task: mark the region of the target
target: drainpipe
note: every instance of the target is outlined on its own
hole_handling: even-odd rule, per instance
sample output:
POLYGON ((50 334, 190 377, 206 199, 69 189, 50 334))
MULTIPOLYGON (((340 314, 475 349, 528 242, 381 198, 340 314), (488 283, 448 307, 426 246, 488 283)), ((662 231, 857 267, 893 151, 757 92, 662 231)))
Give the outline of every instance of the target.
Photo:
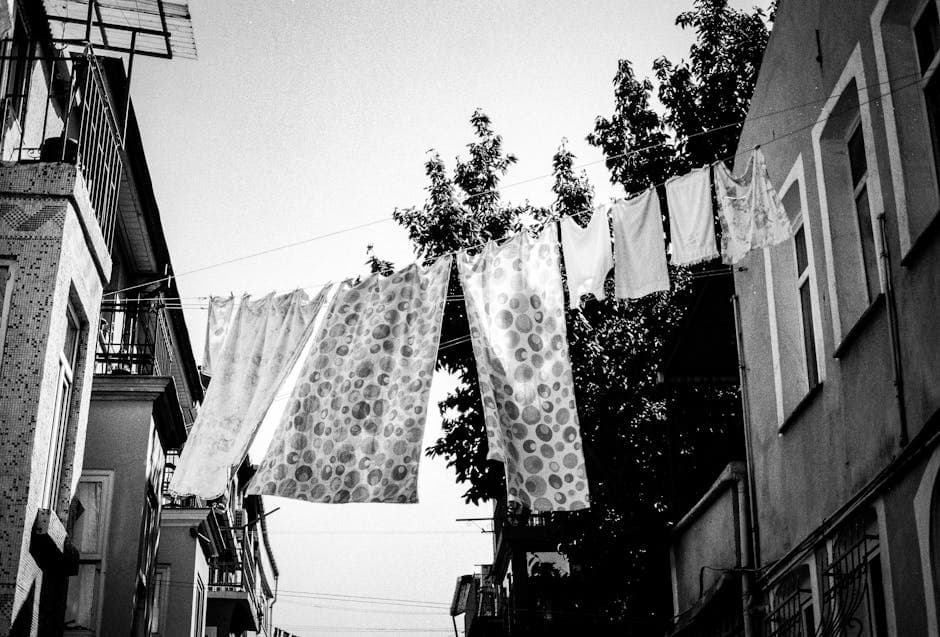
POLYGON ((734 293, 732 300, 735 324, 735 331, 739 366, 739 383, 741 395, 742 415, 746 452, 745 456, 746 466, 746 476, 749 504, 750 533, 751 537, 749 544, 752 553, 749 558, 756 569, 761 567, 761 559, 759 525, 757 512, 756 489, 754 482, 754 469, 751 434, 751 424, 748 387, 741 321, 740 301, 738 295, 734 293))
POLYGON ((750 506, 749 502, 748 475, 742 476, 736 473, 735 480, 740 520, 739 527, 740 554, 738 571, 741 577, 742 605, 744 637, 756 637, 757 633, 754 625, 753 604, 753 599, 756 589, 754 582, 754 570, 751 558, 753 550, 751 542, 750 506))
POLYGON ((903 373, 899 332, 897 307, 891 273, 890 258, 887 237, 886 218, 883 211, 878 217, 881 240, 881 263, 885 289, 885 298, 888 314, 889 337, 892 351, 892 357, 894 376, 893 382, 895 389, 899 422, 899 443, 902 448, 908 444, 909 438, 904 390, 903 373))

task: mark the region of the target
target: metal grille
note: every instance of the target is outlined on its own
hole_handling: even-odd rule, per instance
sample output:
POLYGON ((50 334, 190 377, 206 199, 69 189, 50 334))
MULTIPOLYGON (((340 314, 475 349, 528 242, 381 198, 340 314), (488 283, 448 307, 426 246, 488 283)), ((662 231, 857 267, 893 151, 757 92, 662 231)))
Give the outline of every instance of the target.
POLYGON ((831 550, 825 552, 821 560, 821 578, 820 621, 817 627, 813 607, 812 591, 804 584, 809 580, 804 570, 798 569, 786 577, 777 587, 775 608, 765 619, 765 634, 769 637, 832 637, 848 635, 852 637, 883 637, 883 603, 880 588, 880 568, 877 562, 879 546, 877 536, 866 533, 871 521, 871 516, 860 516, 844 526, 832 542, 831 550))

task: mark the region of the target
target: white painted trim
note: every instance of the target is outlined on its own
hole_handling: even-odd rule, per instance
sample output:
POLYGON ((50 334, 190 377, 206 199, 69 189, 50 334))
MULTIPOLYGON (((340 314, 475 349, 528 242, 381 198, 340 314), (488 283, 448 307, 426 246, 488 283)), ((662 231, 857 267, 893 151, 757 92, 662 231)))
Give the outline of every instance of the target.
POLYGON ((2 370, 3 358, 9 315, 11 308, 12 294, 16 281, 17 269, 16 260, 12 259, 0 259, 0 267, 5 267, 8 271, 8 277, 0 307, 0 370, 2 370))
POLYGON ((882 575, 882 582, 884 589, 885 611, 888 633, 887 637, 898 637, 897 623, 894 600, 894 591, 890 557, 890 546, 888 541, 887 520, 885 513, 884 498, 880 497, 873 504, 877 518, 879 541, 879 558, 881 563, 882 575))
POLYGON ((940 474, 940 449, 935 449, 926 466, 919 485, 913 500, 915 524, 918 540, 923 581, 927 624, 927 634, 932 635, 940 634, 940 621, 936 601, 935 590, 940 583, 934 581, 932 564, 931 527, 931 511, 938 478, 940 474))
MULTIPOLYGON (((859 112, 865 144, 869 175, 868 184, 870 211, 875 241, 876 255, 882 251, 880 233, 877 229, 877 216, 883 209, 883 198, 876 154, 874 148, 874 135, 865 79, 860 44, 856 45, 811 131, 817 180, 830 301, 830 310, 835 343, 842 342, 842 330, 835 276, 835 267, 828 199, 821 147, 822 137, 825 127, 839 100, 851 82, 855 80, 858 96, 859 112)), ((884 290, 883 279, 881 285, 884 290)))
MULTIPOLYGON (((892 0, 878 0, 870 18, 879 88, 881 96, 890 170, 893 188, 900 246, 902 255, 907 254, 912 244, 910 231, 902 161, 890 79, 888 72, 884 40, 881 26, 886 8, 892 0)), ((841 336, 835 340, 841 343, 841 336)))
POLYGON ((768 246, 762 249, 765 279, 765 287, 769 325, 773 371, 775 400, 778 428, 783 424, 785 416, 784 412, 782 379, 781 358, 780 354, 777 316, 771 255, 768 246))

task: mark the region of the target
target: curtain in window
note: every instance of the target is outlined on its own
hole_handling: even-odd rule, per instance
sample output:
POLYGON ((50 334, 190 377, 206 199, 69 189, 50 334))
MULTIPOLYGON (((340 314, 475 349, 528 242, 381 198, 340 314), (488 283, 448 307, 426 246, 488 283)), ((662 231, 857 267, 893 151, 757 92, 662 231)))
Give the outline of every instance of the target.
POLYGON ((437 356, 444 306, 452 259, 447 257, 426 268, 414 264, 387 277, 377 274, 337 294, 292 392, 290 400, 260 468, 245 493, 283 496, 308 501, 330 503, 361 502, 417 503, 417 476, 432 376, 437 356))

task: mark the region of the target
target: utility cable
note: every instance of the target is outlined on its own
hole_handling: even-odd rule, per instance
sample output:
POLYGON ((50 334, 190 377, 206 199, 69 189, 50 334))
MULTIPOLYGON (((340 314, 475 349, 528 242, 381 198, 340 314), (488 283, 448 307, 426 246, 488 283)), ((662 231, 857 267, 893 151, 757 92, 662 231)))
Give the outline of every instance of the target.
MULTIPOLYGON (((172 274, 150 281, 107 292, 103 296, 108 297, 157 284, 168 282, 174 279, 306 244, 312 242, 392 220, 394 217, 389 216, 289 243, 203 266, 177 274, 172 274)), ((572 168, 576 170, 601 163, 629 157, 633 155, 674 144, 675 139, 630 150, 620 154, 589 162, 582 163, 572 168)), ((912 77, 918 78, 913 82, 890 89, 888 93, 879 92, 878 96, 859 103, 859 105, 866 104, 901 90, 922 83, 920 73, 910 73, 867 86, 877 86, 912 77)), ((464 198, 462 204, 475 198, 554 176, 554 173, 547 173, 509 184, 493 189, 471 194, 464 198)), ((812 127, 818 122, 814 121, 807 126, 788 132, 718 161, 729 161, 749 153, 758 148, 775 142, 812 127)), ((750 121, 755 121, 830 100, 829 96, 752 117, 750 121)), ((682 139, 688 140, 744 124, 747 119, 732 122, 687 135, 682 139)), ((485 243, 441 255, 446 256, 454 253, 479 247, 485 243)), ((591 211, 583 211, 574 215, 561 215, 558 219, 568 216, 575 218, 591 211)), ((651 185, 650 188, 664 186, 665 182, 651 185)), ((854 105, 844 110, 855 109, 854 105)), ((512 235, 502 238, 507 239, 512 235)))

